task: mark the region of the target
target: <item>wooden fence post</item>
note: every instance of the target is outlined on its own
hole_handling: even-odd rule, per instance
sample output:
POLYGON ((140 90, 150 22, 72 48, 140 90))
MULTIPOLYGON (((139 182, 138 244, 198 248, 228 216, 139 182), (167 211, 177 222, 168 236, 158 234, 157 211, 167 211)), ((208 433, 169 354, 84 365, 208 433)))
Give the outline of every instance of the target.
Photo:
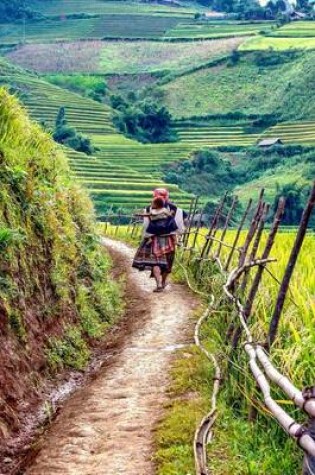
MULTIPOLYGON (((267 259, 273 246, 276 234, 277 234, 283 215, 285 206, 285 202, 284 198, 280 198, 278 206, 270 232, 261 259, 267 259)), ((245 321, 247 321, 251 313, 252 308, 259 286, 264 270, 264 266, 259 266, 250 289, 244 308, 244 315, 245 321)), ((234 334, 233 341, 232 345, 234 350, 237 346, 242 332, 242 328, 238 326, 234 334)))
POLYGON ((315 182, 314 182, 307 204, 303 212, 299 228, 294 245, 291 252, 288 263, 282 282, 273 314, 271 320, 268 336, 268 349, 274 343, 276 336, 280 319, 290 282, 297 260, 300 250, 302 246, 309 222, 313 210, 315 205, 315 182))
POLYGON ((198 220, 197 227, 194 234, 194 238, 192 246, 192 250, 194 250, 196 246, 198 236, 199 232, 200 229, 202 224, 202 220, 204 212, 203 208, 201 208, 200 213, 200 215, 198 220))
POLYGON ((262 212, 263 198, 264 194, 264 190, 263 188, 260 192, 259 199, 257 204, 256 209, 251 222, 245 241, 244 245, 242 247, 242 251, 239 258, 239 267, 241 267, 244 263, 246 259, 246 255, 253 238, 256 232, 258 225, 262 212))
POLYGON ((199 197, 196 197, 192 202, 191 209, 189 217, 189 223, 188 227, 185 232, 183 242, 184 247, 187 247, 189 243, 189 239, 191 231, 192 225, 192 220, 193 220, 196 213, 197 205, 198 205, 199 197))
POLYGON ((191 222, 191 218, 192 212, 194 208, 196 198, 195 197, 191 199, 190 204, 188 215, 189 217, 189 225, 187 230, 185 230, 185 233, 183 239, 183 246, 185 247, 187 244, 189 238, 188 236, 191 222))
POLYGON ((223 229, 221 234, 220 239, 221 242, 219 243, 218 248, 215 255, 215 259, 218 259, 220 256, 221 251, 222 247, 222 244, 224 240, 228 227, 233 215, 236 206, 238 201, 238 197, 234 195, 231 207, 227 215, 223 229))
POLYGON ((227 198, 228 192, 226 192, 223 197, 221 201, 216 209, 213 219, 206 237, 206 241, 201 252, 201 259, 208 255, 212 244, 211 239, 211 237, 215 235, 217 226, 217 224, 221 215, 223 208, 227 198))
MULTIPOLYGON (((262 213, 258 227, 256 236, 249 257, 249 261, 251 261, 255 259, 259 246, 262 236, 263 232, 270 208, 270 205, 264 203, 262 209, 263 213, 262 213)), ((243 279, 241 286, 241 293, 244 294, 246 289, 249 274, 250 273, 245 271, 243 279)))
POLYGON ((247 206, 245 211, 242 217, 238 227, 234 241, 226 263, 225 266, 225 270, 228 271, 231 262, 237 245, 239 240, 240 235, 252 205, 252 199, 250 199, 247 206))

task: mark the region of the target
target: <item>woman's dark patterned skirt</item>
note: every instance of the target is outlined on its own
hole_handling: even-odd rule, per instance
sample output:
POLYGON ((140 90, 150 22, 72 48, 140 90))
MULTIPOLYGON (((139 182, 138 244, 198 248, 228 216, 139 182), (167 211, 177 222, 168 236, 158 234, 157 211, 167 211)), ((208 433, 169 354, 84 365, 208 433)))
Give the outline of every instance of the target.
POLYGON ((176 243, 176 235, 170 235, 168 236, 154 236, 150 238, 145 238, 141 243, 137 251, 133 261, 132 267, 136 268, 141 271, 151 269, 155 266, 160 267, 161 271, 170 273, 174 262, 176 243))

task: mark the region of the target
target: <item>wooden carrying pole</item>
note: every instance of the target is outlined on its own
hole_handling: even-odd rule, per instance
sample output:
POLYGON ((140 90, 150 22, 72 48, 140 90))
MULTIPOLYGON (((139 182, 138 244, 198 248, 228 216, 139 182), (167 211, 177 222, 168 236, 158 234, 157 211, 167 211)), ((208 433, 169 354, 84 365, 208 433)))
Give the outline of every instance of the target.
POLYGON ((315 205, 315 182, 314 182, 308 201, 303 213, 294 245, 291 252, 286 270, 282 281, 277 300, 270 324, 268 336, 268 343, 267 341, 268 349, 274 343, 277 333, 279 323, 289 285, 297 260, 299 253, 301 249, 308 226, 311 215, 315 205))

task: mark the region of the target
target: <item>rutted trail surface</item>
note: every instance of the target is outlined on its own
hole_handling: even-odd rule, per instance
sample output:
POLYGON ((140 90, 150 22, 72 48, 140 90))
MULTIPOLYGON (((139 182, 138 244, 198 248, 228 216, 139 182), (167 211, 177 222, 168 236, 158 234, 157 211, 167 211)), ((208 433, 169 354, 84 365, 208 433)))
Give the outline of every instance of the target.
POLYGON ((154 473, 154 467, 151 460, 152 450, 152 432, 162 413, 168 382, 167 374, 173 352, 177 346, 187 342, 189 320, 196 301, 184 286, 172 284, 171 288, 162 294, 151 293, 155 283, 146 274, 130 269, 133 250, 124 244, 105 238, 103 244, 121 260, 122 256, 127 273, 129 296, 127 304, 127 317, 135 322, 130 322, 130 333, 125 337, 120 349, 101 369, 94 381, 70 398, 43 440, 43 446, 32 466, 26 471, 26 475, 78 475, 117 475, 121 474, 138 475, 150 475, 154 473))

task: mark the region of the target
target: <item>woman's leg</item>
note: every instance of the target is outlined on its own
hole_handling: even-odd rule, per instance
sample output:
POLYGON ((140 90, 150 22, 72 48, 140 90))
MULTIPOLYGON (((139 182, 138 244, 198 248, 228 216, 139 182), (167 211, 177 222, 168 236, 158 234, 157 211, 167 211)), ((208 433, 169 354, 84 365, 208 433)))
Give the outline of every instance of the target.
POLYGON ((153 269, 153 275, 156 281, 157 287, 159 289, 161 289, 163 285, 162 282, 162 275, 161 270, 159 266, 154 266, 153 269))

